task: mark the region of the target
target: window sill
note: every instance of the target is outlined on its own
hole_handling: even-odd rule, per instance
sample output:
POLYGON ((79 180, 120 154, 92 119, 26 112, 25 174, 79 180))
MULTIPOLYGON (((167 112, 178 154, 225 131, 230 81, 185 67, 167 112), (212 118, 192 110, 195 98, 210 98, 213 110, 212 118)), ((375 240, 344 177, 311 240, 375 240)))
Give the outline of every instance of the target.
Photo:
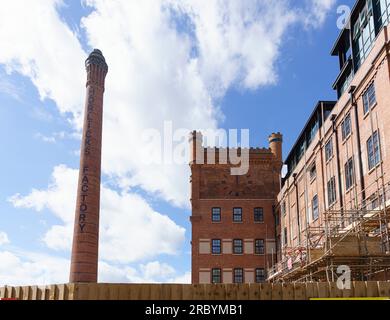
POLYGON ((352 133, 349 133, 342 141, 342 143, 344 146, 351 137, 352 135, 352 133))
POLYGON ((328 205, 328 210, 333 208, 333 205, 334 207, 337 202, 337 200, 329 204, 328 205))
POLYGON ((265 222, 264 221, 260 222, 261 221, 256 221, 253 223, 258 224, 264 224, 265 222))
MULTIPOLYGON (((376 101, 375 104, 369 108, 369 109, 363 116, 363 120, 364 120, 369 116, 371 111, 376 107, 378 103, 376 101)), ((363 111, 364 113, 364 110, 363 111)))
POLYGON ((326 162, 326 166, 327 165, 333 160, 334 156, 333 154, 328 160, 326 160, 325 164, 326 162))
POLYGON ((383 161, 381 161, 371 169, 368 171, 368 175, 372 174, 377 169, 383 164, 383 161))
POLYGON ((345 193, 346 195, 350 193, 351 191, 352 193, 352 189, 353 191, 356 186, 355 182, 350 188, 345 191, 345 193))

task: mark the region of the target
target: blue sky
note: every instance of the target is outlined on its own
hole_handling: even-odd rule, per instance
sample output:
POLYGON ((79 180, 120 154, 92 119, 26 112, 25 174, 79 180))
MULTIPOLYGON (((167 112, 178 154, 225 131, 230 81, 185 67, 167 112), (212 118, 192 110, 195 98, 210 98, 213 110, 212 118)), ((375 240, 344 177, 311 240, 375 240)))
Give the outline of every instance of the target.
POLYGON ((75 1, 40 0, 28 2, 8 1, 0 15, 0 136, 0 284, 67 282, 68 277, 71 231, 79 155, 80 135, 85 85, 84 60, 93 47, 99 47, 105 55, 110 68, 107 80, 104 122, 103 171, 100 281, 137 282, 143 281, 170 282, 188 282, 190 271, 189 174, 187 165, 147 164, 151 148, 142 153, 142 131, 149 128, 161 130, 164 121, 172 121, 174 128, 196 129, 201 128, 250 129, 250 146, 266 147, 269 133, 279 131, 284 134, 284 155, 288 153, 317 101, 337 99, 331 86, 338 73, 338 59, 330 56, 329 52, 339 32, 337 7, 342 4, 352 6, 354 1, 315 0, 311 1, 276 1, 272 7, 265 1, 233 1, 204 3, 200 1, 160 1, 140 3, 128 1, 113 3, 105 0, 75 1), (35 14, 41 19, 28 17, 35 14))

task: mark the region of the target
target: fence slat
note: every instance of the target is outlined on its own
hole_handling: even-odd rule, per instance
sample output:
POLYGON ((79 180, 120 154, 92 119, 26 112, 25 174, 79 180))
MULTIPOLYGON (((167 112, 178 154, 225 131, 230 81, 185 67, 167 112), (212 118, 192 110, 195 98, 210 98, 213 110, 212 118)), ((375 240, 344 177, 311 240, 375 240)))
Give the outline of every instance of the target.
POLYGON ((342 298, 343 296, 343 292, 344 290, 339 289, 336 282, 333 282, 329 284, 330 296, 332 298, 342 298))
POLYGON ((48 287, 49 293, 49 300, 58 300, 58 289, 57 291, 58 287, 55 285, 51 285, 48 287))
POLYGON ((329 298, 330 296, 329 283, 323 282, 319 282, 318 284, 317 282, 318 298, 329 298))
POLYGON ((278 283, 274 283, 273 285, 272 283, 272 300, 282 300, 283 298, 283 288, 282 284, 278 283))
POLYGON ((205 285, 203 284, 197 284, 199 285, 194 285, 194 292, 193 299, 196 300, 204 300, 205 298, 205 285))
POLYGON ((260 284, 254 283, 255 284, 250 284, 249 289, 249 299, 252 300, 260 300, 260 291, 261 289, 260 284))
POLYGON ((160 284, 150 284, 150 295, 149 299, 154 300, 161 300, 162 298, 162 285, 160 284))
POLYGON ((306 300, 306 287, 305 283, 295 283, 294 286, 294 299, 297 300, 306 300))
POLYGON ((354 296, 357 297, 367 297, 366 284, 365 282, 353 282, 354 288, 354 296))
POLYGON ((263 283, 261 284, 260 285, 260 299, 265 301, 267 300, 271 300, 272 298, 272 284, 270 283, 263 283))
POLYGON ((118 300, 122 300, 121 301, 125 300, 129 300, 130 298, 130 293, 131 287, 127 285, 122 284, 118 286, 118 300))
POLYGON ((284 285, 283 283, 282 292, 283 290, 282 296, 283 300, 294 300, 294 285, 290 283, 285 283, 284 285))
POLYGON ((390 299, 390 282, 379 282, 378 285, 379 297, 389 297, 390 299))
POLYGON ((22 289, 23 293, 22 298, 24 300, 32 300, 32 287, 30 286, 26 286, 28 287, 23 287, 22 289))
POLYGON ((366 285, 366 296, 369 297, 377 297, 379 296, 378 283, 379 282, 372 281, 368 281, 366 285))
POLYGON ((108 284, 107 287, 108 285, 109 296, 109 300, 119 300, 119 285, 117 284, 112 285, 108 284))
POLYGON ((306 288, 306 297, 308 300, 312 298, 318 298, 318 288, 316 283, 312 282, 309 282, 305 284, 306 288))
POLYGON ((226 284, 226 300, 237 300, 237 296, 238 286, 237 284, 226 284))
POLYGON ((193 300, 193 290, 194 290, 192 285, 183 285, 182 289, 183 293, 182 292, 183 300, 193 300))
POLYGON ((151 294, 150 289, 151 291, 151 288, 149 284, 142 284, 139 289, 140 289, 139 294, 139 299, 142 300, 146 300, 150 299, 151 294))
POLYGON ((183 299, 183 285, 179 284, 175 284, 171 285, 171 299, 174 300, 179 300, 183 299))
POLYGON ((225 300, 225 286, 222 284, 216 284, 214 285, 210 285, 210 290, 208 291, 209 295, 208 294, 207 299, 214 300, 225 300))
POLYGON ((242 285, 238 285, 237 296, 237 300, 249 300, 249 285, 247 284, 240 284, 242 285))

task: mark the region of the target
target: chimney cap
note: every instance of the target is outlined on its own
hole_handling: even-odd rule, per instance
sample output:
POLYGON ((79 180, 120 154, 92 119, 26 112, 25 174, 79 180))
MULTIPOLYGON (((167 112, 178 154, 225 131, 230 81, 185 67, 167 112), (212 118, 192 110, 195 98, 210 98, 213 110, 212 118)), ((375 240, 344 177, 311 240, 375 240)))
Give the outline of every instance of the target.
POLYGON ((87 59, 85 65, 86 63, 86 67, 87 67, 92 64, 100 66, 106 70, 108 70, 108 66, 104 57, 101 50, 97 49, 94 49, 90 54, 87 59))

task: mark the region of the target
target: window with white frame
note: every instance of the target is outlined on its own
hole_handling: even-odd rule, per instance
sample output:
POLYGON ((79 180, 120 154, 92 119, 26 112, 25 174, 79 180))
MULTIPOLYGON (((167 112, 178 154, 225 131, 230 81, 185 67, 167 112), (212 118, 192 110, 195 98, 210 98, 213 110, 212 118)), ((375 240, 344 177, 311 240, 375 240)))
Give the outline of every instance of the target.
POLYGON ((354 167, 353 158, 350 158, 345 165, 345 178, 346 190, 348 191, 353 185, 355 181, 354 172, 354 167))
POLYGON ((351 133, 351 117, 349 113, 345 118, 341 124, 342 138, 342 140, 345 140, 351 133))
POLYGON ((380 150, 380 146, 378 130, 377 132, 376 130, 368 140, 367 144, 368 166, 370 170, 377 166, 380 162, 381 161, 380 150))
POLYGON ((329 206, 333 205, 336 201, 336 182, 335 177, 333 177, 328 181, 327 186, 328 202, 328 206, 329 206))

